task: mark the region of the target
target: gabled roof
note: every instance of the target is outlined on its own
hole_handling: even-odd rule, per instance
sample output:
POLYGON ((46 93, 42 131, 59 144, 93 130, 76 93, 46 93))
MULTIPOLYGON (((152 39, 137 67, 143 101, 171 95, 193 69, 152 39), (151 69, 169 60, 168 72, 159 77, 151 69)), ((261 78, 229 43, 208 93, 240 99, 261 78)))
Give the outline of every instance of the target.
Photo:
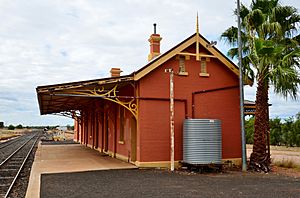
MULTIPOLYGON (((154 59, 137 71, 129 75, 117 77, 104 78, 85 81, 72 82, 68 83, 58 84, 43 86, 39 86, 36 88, 40 110, 40 114, 47 114, 79 109, 89 104, 93 96, 88 96, 82 97, 81 95, 67 94, 66 93, 82 91, 89 92, 97 89, 99 85, 108 89, 111 89, 113 85, 117 84, 124 85, 133 81, 137 81, 141 79, 152 71, 157 68, 170 59, 179 54, 187 53, 183 51, 190 46, 194 44, 203 46, 210 54, 202 54, 197 51, 196 54, 188 53, 190 55, 199 57, 203 56, 216 58, 232 71, 235 75, 239 76, 239 68, 229 59, 216 48, 212 46, 210 46, 210 42, 206 40, 203 36, 198 33, 195 33, 177 45, 158 57, 154 59)), ((252 85, 253 83, 252 79, 247 78, 246 84, 252 85)))
MULTIPOLYGON (((212 46, 211 45, 209 41, 204 38, 201 34, 197 33, 195 33, 177 45, 158 57, 151 61, 146 65, 134 73, 133 71, 134 79, 136 81, 142 78, 155 69, 160 66, 164 63, 169 60, 173 57, 181 53, 187 48, 193 44, 197 44, 197 42, 208 50, 212 56, 216 58, 232 71, 232 72, 238 76, 239 76, 239 68, 232 61, 219 51, 216 47, 212 46)), ((253 83, 252 79, 247 78, 247 84, 252 85, 253 83)))

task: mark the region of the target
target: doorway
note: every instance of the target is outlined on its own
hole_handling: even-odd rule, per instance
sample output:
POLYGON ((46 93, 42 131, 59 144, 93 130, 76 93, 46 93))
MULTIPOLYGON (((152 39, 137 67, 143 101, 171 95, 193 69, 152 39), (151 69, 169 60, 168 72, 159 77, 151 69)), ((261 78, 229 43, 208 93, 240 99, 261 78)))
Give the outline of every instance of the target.
POLYGON ((109 117, 107 112, 106 111, 104 118, 105 123, 104 126, 104 130, 105 128, 104 133, 104 151, 107 152, 108 152, 108 142, 109 126, 109 117))
POLYGON ((132 116, 131 119, 131 154, 130 159, 131 157, 130 161, 132 162, 135 162, 136 160, 136 155, 137 139, 137 123, 135 117, 132 116))

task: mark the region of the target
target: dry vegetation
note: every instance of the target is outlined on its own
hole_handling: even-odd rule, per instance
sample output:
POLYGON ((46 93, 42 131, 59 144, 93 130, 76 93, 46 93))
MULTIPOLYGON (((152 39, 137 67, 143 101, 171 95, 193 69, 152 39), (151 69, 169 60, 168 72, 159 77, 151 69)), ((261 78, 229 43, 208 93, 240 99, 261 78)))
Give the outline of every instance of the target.
MULTIPOLYGON (((300 177, 300 147, 296 147, 276 146, 271 146, 270 149, 271 153, 272 165, 272 171, 276 173, 281 174, 288 175, 294 177, 300 177)), ((252 151, 252 145, 247 145, 247 154, 248 158, 249 158, 252 151)))
POLYGON ((279 167, 288 168, 294 168, 300 170, 300 165, 296 164, 293 160, 283 159, 282 160, 278 160, 274 162, 274 166, 275 165, 279 167))
MULTIPOLYGON (((295 147, 279 146, 275 146, 271 145, 270 148, 271 152, 274 151, 285 151, 296 152, 300 152, 300 147, 295 147)), ((253 146, 254 145, 249 144, 245 145, 248 147, 246 148, 252 150, 253 146)))
POLYGON ((10 130, 3 128, 5 129, 0 129, 0 141, 3 140, 4 140, 14 137, 19 136, 25 133, 30 132, 30 130, 26 129, 20 129, 10 130))

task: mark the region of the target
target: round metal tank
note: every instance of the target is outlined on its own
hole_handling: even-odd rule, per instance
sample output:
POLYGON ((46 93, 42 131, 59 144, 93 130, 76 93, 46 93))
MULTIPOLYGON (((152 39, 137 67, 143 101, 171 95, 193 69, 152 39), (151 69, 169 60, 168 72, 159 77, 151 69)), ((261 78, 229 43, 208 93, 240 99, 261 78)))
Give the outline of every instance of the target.
POLYGON ((222 164, 222 140, 221 121, 214 119, 187 119, 184 121, 183 132, 183 162, 185 163, 198 165, 215 164, 222 164))

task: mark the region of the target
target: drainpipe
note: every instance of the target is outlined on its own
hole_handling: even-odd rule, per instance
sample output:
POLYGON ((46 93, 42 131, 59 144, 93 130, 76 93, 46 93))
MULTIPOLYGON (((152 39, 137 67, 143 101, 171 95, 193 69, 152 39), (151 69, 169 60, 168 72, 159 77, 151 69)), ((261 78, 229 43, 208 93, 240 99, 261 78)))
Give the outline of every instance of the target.
POLYGON ((219 91, 224 90, 238 88, 239 86, 237 85, 233 85, 235 86, 231 86, 225 87, 217 88, 205 90, 203 90, 192 92, 192 118, 195 118, 195 95, 198 94, 206 93, 211 92, 219 91))
MULTIPOLYGON (((137 99, 144 100, 150 100, 165 101, 170 101, 170 98, 160 98, 144 97, 137 97, 137 99)), ((187 108, 188 109, 187 105, 188 107, 187 103, 187 99, 178 99, 174 98, 175 103, 176 102, 178 101, 179 102, 183 102, 184 104, 185 116, 186 120, 188 117, 188 115, 187 110, 188 112, 187 108)))

